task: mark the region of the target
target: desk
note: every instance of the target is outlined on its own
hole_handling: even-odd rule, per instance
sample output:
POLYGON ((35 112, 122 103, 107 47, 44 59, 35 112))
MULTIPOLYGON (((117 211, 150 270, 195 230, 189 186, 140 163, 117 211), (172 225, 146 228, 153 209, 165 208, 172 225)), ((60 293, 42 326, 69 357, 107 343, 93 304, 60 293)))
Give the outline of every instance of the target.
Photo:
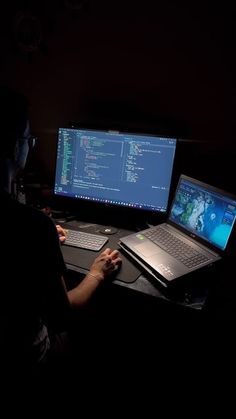
MULTIPOLYGON (((112 281, 106 280, 98 289, 81 322, 81 311, 75 321, 75 330, 80 330, 79 339, 81 335, 81 323, 84 324, 83 333, 90 348, 97 347, 97 342, 103 353, 111 352, 114 358, 120 360, 130 369, 130 362, 134 362, 135 368, 141 364, 146 371, 148 366, 152 370, 158 359, 171 370, 176 367, 176 359, 178 359, 178 365, 186 367, 189 374, 188 364, 185 358, 187 353, 195 359, 207 360, 206 347, 214 350, 219 341, 227 343, 229 334, 224 330, 233 330, 235 315, 234 303, 235 285, 230 287, 230 267, 226 268, 227 263, 224 259, 223 264, 216 264, 214 269, 201 270, 190 276, 188 282, 181 286, 167 290, 160 285, 153 283, 153 279, 146 276, 144 272, 140 272, 136 281, 127 283, 116 278, 112 281)), ((62 250, 70 274, 73 278, 74 286, 81 280, 87 271, 83 268, 67 262, 71 247, 62 245, 62 250)), ((84 226, 83 230, 96 233, 100 230, 100 224, 86 224, 75 221, 66 224, 72 227, 84 226)), ((111 236, 107 245, 113 248, 117 247, 118 239, 126 232, 119 228, 117 234, 111 236)), ((89 252, 92 261, 97 253, 89 252)), ((79 262, 81 252, 77 248, 79 262)), ((125 274, 125 263, 123 267, 125 274)))
MULTIPOLYGON (((180 285, 167 290, 156 282, 154 285, 154 280, 146 276, 142 269, 133 265, 132 261, 127 261, 126 256, 122 255, 124 261, 122 268, 122 276, 131 274, 132 265, 136 271, 132 272, 133 278, 129 283, 116 277, 112 282, 112 287, 118 290, 120 288, 125 292, 133 295, 137 295, 149 298, 149 302, 159 302, 180 308, 197 311, 201 311, 205 304, 208 294, 208 280, 209 272, 198 272, 188 280, 188 284, 180 285)), ((87 270, 98 253, 89 251, 82 249, 72 248, 68 246, 62 246, 62 250, 65 261, 69 270, 79 274, 86 274, 87 270)), ((102 228, 101 224, 93 224, 75 220, 64 224, 64 227, 70 227, 93 233, 99 233, 102 228)), ((119 249, 118 242, 119 238, 133 232, 119 228, 116 233, 108 236, 109 240, 105 246, 119 249)), ((213 272, 210 273, 212 278, 213 272)))

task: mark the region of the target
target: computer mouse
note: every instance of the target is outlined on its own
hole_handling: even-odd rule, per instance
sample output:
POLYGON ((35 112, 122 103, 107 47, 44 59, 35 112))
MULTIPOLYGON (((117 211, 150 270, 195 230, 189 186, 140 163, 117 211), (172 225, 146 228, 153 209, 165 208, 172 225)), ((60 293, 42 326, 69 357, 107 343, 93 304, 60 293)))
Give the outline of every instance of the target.
POLYGON ((119 272, 121 269, 121 267, 122 263, 120 263, 116 265, 111 274, 112 276, 116 276, 119 272))

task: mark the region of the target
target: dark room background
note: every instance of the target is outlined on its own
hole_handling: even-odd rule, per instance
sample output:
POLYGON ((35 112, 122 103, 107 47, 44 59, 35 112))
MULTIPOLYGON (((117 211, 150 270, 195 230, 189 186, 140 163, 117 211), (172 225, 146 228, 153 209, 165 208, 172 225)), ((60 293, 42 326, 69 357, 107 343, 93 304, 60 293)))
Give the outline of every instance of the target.
POLYGON ((54 175, 54 163, 58 128, 75 122, 84 126, 89 125, 173 135, 181 139, 179 154, 179 171, 235 192, 234 174, 235 156, 235 34, 234 30, 235 16, 235 7, 225 2, 218 5, 205 1, 192 2, 186 1, 80 0, 39 0, 31 1, 15 0, 1 7, 1 83, 6 83, 24 92, 30 100, 31 128, 39 140, 35 149, 33 159, 35 170, 45 182, 52 184, 54 175))

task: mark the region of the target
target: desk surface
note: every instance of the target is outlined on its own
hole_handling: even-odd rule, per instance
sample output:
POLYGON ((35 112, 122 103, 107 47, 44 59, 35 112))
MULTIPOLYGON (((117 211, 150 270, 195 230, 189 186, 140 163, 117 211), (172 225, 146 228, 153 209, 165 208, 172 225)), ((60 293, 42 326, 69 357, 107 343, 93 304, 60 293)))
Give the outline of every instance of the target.
MULTIPOLYGON (((188 279, 188 284, 180 285, 171 288, 167 290, 159 284, 154 282, 152 278, 147 277, 140 267, 140 269, 134 266, 135 271, 135 276, 133 276, 133 280, 129 282, 125 282, 116 278, 113 281, 114 286, 121 287, 130 291, 140 293, 143 295, 152 297, 167 303, 176 304, 185 308, 200 310, 204 307, 208 294, 208 288, 207 281, 209 276, 209 272, 197 273, 194 278, 192 277, 188 279)), ((63 255, 68 268, 68 269, 85 275, 92 261, 97 255, 96 253, 82 249, 72 248, 68 246, 63 246, 62 249, 63 255), (83 261, 87 259, 86 263, 83 261)), ((94 224, 82 222, 74 220, 65 224, 64 226, 81 229, 84 231, 94 233, 100 233, 102 226, 99 224, 94 224)), ((118 243, 119 238, 132 232, 133 231, 123 230, 119 228, 115 234, 110 235, 107 245, 112 248, 119 248, 118 243)), ((123 275, 130 272, 127 267, 128 265, 124 263, 123 270, 123 275)), ((212 272, 210 276, 212 277, 212 272)))

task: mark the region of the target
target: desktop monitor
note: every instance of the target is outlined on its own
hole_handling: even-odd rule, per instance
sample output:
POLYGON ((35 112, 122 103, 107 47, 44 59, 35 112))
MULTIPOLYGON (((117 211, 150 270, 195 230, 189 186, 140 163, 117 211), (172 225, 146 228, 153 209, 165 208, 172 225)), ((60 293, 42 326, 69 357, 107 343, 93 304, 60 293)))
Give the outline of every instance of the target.
POLYGON ((79 128, 59 128, 58 137, 54 191, 54 195, 71 198, 77 200, 109 205, 113 207, 130 208, 157 213, 162 213, 167 211, 172 173, 177 140, 173 138, 167 138, 155 135, 131 133, 79 128))

